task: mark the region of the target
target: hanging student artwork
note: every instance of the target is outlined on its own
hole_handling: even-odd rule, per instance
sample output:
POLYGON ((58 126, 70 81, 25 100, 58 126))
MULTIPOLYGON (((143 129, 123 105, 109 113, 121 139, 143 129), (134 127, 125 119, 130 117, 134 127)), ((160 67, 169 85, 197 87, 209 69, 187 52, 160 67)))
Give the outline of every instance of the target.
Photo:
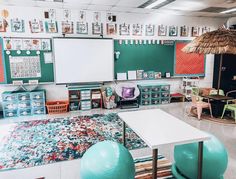
POLYGON ((119 27, 119 31, 120 35, 126 35, 126 36, 130 35, 130 24, 128 24, 122 23, 124 24, 120 24, 119 27))
POLYGON ((29 20, 29 24, 31 32, 32 33, 42 33, 44 31, 43 26, 43 22, 41 20, 37 20, 35 19, 30 21, 29 20))
POLYGON ((77 22, 77 29, 76 27, 77 31, 77 34, 88 34, 88 23, 82 22, 77 22))
POLYGON ((93 16, 94 15, 93 17, 94 19, 94 22, 101 22, 101 13, 99 12, 94 12, 93 16))
POLYGON ((51 40, 49 39, 41 39, 41 50, 46 51, 51 51, 51 40))
POLYGON ((145 35, 148 36, 154 36, 154 34, 155 26, 151 24, 147 25, 146 26, 145 31, 145 35))
POLYGON ((210 32, 210 27, 205 27, 207 26, 203 27, 202 28, 202 34, 207 33, 205 32, 210 32))
POLYGON ((199 27, 195 26, 193 27, 192 27, 191 31, 191 35, 192 37, 196 37, 199 36, 199 31, 200 31, 199 27))
POLYGON ((102 35, 103 33, 103 24, 101 23, 92 23, 92 34, 95 35, 102 35))
POLYGON ((169 36, 178 36, 178 26, 177 26, 171 25, 173 26, 169 26, 169 36))
POLYGON ((20 33, 25 32, 24 20, 16 18, 15 19, 11 19, 11 31, 14 32, 19 32, 20 33))
POLYGON ((66 20, 71 20, 71 11, 68 9, 63 9, 63 19, 66 20))
POLYGON ((7 31, 8 23, 6 20, 7 19, 1 18, 0 21, 0 32, 6 32, 7 31))
POLYGON ((33 48, 32 45, 32 39, 23 39, 22 42, 23 46, 23 50, 31 50, 33 48))
POLYGON ((117 33, 117 24, 116 24, 111 23, 107 24, 107 35, 116 35, 117 33))
POLYGON ((51 20, 47 21, 45 21, 45 28, 47 33, 57 33, 58 31, 57 21, 51 20))
POLYGON ((65 34, 73 34, 74 31, 73 26, 73 22, 71 21, 62 21, 62 33, 65 34))
POLYGON ((48 11, 48 15, 49 19, 54 20, 56 19, 56 10, 54 9, 49 9, 48 11))
POLYGON ((86 20, 86 12, 84 11, 79 11, 79 20, 78 18, 79 22, 85 22, 86 20))
POLYGON ((139 24, 133 24, 133 31, 132 32, 134 33, 131 33, 135 36, 142 36, 143 29, 143 25, 139 24))
POLYGON ((180 36, 183 37, 188 37, 189 35, 189 27, 188 27, 184 25, 185 26, 181 26, 180 29, 180 36))
POLYGON ((158 36, 166 36, 167 30, 167 26, 166 26, 162 24, 163 25, 158 25, 158 36))

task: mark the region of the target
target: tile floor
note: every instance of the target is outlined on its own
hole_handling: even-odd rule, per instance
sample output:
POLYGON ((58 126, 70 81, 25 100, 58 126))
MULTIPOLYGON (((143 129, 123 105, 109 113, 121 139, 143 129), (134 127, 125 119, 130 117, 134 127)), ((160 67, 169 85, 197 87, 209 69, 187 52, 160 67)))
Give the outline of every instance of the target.
MULTIPOLYGON (((223 142, 227 149, 229 159, 228 166, 227 170, 225 174, 225 179, 235 179, 236 177, 236 124, 234 125, 216 123, 208 121, 203 120, 199 121, 197 118, 186 115, 186 107, 190 104, 186 103, 172 103, 170 104, 155 106, 141 107, 138 109, 128 109, 131 110, 137 110, 155 108, 160 108, 169 113, 197 128, 210 133, 214 135, 223 142)), ((46 115, 34 117, 17 118, 5 119, 0 120, 0 126, 10 123, 19 121, 32 120, 43 119, 51 117, 53 118, 56 117, 82 115, 86 115, 96 113, 102 113, 117 112, 121 109, 110 110, 98 109, 96 110, 76 112, 72 112, 64 114, 56 115, 46 115)), ((159 152, 168 158, 173 162, 173 150, 174 146, 170 146, 166 147, 160 147, 159 152)), ((147 148, 143 149, 130 151, 134 157, 136 156, 151 155, 151 150, 147 148)), ((75 177, 78 178, 80 177, 75 177)))

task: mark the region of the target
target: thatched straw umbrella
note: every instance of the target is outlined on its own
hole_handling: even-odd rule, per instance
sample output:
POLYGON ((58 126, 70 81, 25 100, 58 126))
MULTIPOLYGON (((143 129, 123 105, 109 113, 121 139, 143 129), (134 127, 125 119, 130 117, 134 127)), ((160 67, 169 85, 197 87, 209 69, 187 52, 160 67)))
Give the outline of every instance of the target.
POLYGON ((182 50, 183 52, 190 53, 209 54, 221 54, 220 61, 219 71, 218 82, 217 90, 218 90, 217 94, 219 95, 219 92, 221 77, 222 64, 223 54, 236 54, 236 30, 231 30, 223 28, 220 28, 220 29, 202 34, 201 36, 197 37, 191 42, 185 46, 182 50))

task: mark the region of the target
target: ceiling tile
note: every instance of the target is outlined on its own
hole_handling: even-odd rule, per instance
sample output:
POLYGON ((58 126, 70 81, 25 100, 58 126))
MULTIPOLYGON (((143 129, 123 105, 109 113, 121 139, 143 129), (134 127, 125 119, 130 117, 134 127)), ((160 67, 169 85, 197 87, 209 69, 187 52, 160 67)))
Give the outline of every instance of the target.
POLYGON ((113 6, 103 5, 95 5, 91 4, 93 5, 88 5, 87 9, 89 10, 102 11, 109 11, 112 7, 113 6))
POLYGON ((109 5, 113 6, 118 2, 120 1, 118 0, 92 0, 91 3, 92 4, 94 4, 98 5, 96 4, 101 5, 109 5))
POLYGON ((130 11, 134 9, 135 8, 128 7, 114 6, 116 7, 112 7, 111 10, 111 11, 122 12, 132 12, 130 11))
POLYGON ((119 6, 130 7, 137 7, 144 3, 148 1, 149 0, 121 0, 115 5, 119 6))
POLYGON ((79 4, 90 4, 92 0, 64 0, 64 3, 68 3, 79 4))
POLYGON ((155 9, 149 9, 139 8, 135 8, 131 10, 131 12, 138 13, 151 13, 155 11, 155 9))

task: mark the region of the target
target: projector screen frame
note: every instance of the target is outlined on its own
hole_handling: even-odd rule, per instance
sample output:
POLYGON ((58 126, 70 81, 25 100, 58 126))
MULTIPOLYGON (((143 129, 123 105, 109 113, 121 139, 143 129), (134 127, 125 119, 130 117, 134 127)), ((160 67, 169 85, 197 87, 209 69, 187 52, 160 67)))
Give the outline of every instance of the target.
POLYGON ((94 37, 53 37, 52 40, 53 59, 53 63, 54 63, 53 67, 54 71, 54 80, 56 85, 65 85, 67 86, 81 84, 102 84, 107 82, 111 82, 115 81, 115 75, 114 73, 115 69, 113 68, 115 68, 114 64, 115 66, 114 49, 114 39, 112 38, 106 38, 100 37, 102 38, 94 37), (113 59, 112 62, 113 63, 112 66, 113 66, 112 71, 112 81, 100 81, 88 82, 90 81, 86 82, 75 82, 61 83, 57 83, 56 69, 55 56, 54 39, 84 39, 101 40, 112 40, 113 59))

